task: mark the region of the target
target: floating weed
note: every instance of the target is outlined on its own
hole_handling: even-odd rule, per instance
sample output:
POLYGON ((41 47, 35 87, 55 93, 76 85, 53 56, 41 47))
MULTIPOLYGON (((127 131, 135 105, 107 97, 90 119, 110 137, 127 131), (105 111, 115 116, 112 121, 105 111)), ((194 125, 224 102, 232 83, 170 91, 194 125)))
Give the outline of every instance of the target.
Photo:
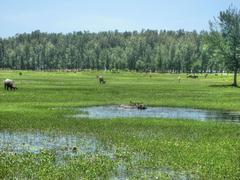
POLYGON ((4 131, 6 132, 0 132, 0 150, 9 153, 27 153, 25 152, 31 153, 38 154, 45 151, 54 151, 57 157, 57 158, 61 158, 65 156, 77 156, 85 154, 99 154, 108 156, 112 157, 114 152, 106 151, 104 147, 96 138, 88 136, 83 135, 73 136, 75 135, 52 134, 47 134, 38 132, 32 133, 14 132, 10 132, 4 131))
POLYGON ((135 164, 134 164, 130 167, 128 166, 129 164, 123 161, 120 161, 117 166, 115 175, 111 177, 113 178, 110 179, 116 179, 120 180, 131 179, 168 179, 181 180, 200 179, 198 176, 190 172, 186 171, 176 171, 170 168, 164 167, 155 169, 153 168, 142 168, 137 166, 139 165, 135 164))
MULTIPOLYGON (((10 159, 10 164, 14 163, 30 165, 30 166, 37 165, 42 166, 42 174, 48 174, 50 170, 47 168, 53 168, 52 164, 60 165, 65 168, 69 163, 72 166, 79 164, 83 158, 84 163, 80 165, 88 168, 85 169, 89 177, 96 177, 89 172, 95 173, 89 167, 91 163, 99 163, 97 168, 102 169, 107 164, 100 164, 104 161, 109 161, 111 168, 115 169, 115 174, 111 179, 120 179, 154 177, 160 177, 165 175, 167 177, 174 177, 182 179, 186 179, 187 175, 183 172, 179 173, 169 169, 160 169, 156 170, 152 169, 142 169, 141 163, 150 158, 146 155, 141 153, 135 153, 124 147, 114 147, 113 149, 107 148, 95 138, 84 135, 77 135, 55 134, 36 132, 11 132, 5 131, 0 133, 0 149, 6 158, 10 159), (28 159, 34 160, 35 161, 30 163, 28 159)), ((21 177, 21 175, 14 175, 17 177, 21 177)), ((34 176, 28 175, 32 178, 34 176)))
POLYGON ((135 172, 135 174, 133 175, 135 178, 150 179, 148 178, 156 179, 160 179, 164 177, 167 179, 180 180, 201 179, 196 176, 190 173, 191 172, 183 171, 176 171, 170 168, 164 167, 163 168, 155 169, 146 169, 140 170, 140 173, 135 172))

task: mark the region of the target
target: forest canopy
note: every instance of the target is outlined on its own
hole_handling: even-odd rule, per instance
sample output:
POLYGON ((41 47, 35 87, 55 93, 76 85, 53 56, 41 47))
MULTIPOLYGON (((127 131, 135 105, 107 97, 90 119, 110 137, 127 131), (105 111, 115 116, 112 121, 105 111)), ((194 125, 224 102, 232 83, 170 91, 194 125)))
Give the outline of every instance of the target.
POLYGON ((183 72, 219 72, 225 70, 223 59, 218 53, 214 52, 208 42, 209 33, 203 31, 199 33, 195 31, 191 32, 187 32, 183 30, 173 31, 167 31, 143 30, 140 32, 124 32, 112 31, 95 33, 91 33, 87 31, 81 32, 76 32, 67 34, 55 33, 43 33, 38 30, 28 34, 17 34, 16 36, 4 39, 0 39, 0 68, 39 70, 60 69, 105 69, 110 70, 115 69, 145 71, 172 72, 178 73, 183 72))

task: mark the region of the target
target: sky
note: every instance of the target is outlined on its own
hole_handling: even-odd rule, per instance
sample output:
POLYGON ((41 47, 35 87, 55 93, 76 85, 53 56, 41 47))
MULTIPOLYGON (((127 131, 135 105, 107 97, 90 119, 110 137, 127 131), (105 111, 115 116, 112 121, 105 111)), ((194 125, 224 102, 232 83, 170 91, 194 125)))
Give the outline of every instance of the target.
POLYGON ((35 30, 39 30, 43 32, 68 33, 76 31, 84 31, 97 32, 102 31, 117 30, 121 32, 126 31, 141 31, 142 29, 161 30, 176 30, 183 29, 189 31, 195 30, 200 31, 209 29, 209 20, 213 20, 214 17, 218 17, 220 11, 225 10, 232 4, 235 7, 240 8, 240 0, 0 0, 0 37, 4 38, 13 36, 18 33, 30 33, 35 30))

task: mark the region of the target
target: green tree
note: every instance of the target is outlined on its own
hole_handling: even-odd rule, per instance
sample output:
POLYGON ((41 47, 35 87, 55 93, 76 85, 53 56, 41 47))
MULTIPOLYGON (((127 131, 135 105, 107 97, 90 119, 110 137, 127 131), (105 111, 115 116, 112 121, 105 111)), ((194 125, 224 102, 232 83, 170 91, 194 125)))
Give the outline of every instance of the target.
POLYGON ((230 7, 225 11, 221 11, 219 16, 217 20, 215 22, 217 23, 210 22, 210 27, 212 31, 215 38, 217 47, 219 48, 224 57, 225 61, 226 64, 229 69, 230 70, 234 72, 234 75, 233 86, 237 86, 237 75, 240 65, 240 11, 236 8, 230 7), (221 37, 216 38, 217 33, 215 32, 220 31, 220 33, 221 37))

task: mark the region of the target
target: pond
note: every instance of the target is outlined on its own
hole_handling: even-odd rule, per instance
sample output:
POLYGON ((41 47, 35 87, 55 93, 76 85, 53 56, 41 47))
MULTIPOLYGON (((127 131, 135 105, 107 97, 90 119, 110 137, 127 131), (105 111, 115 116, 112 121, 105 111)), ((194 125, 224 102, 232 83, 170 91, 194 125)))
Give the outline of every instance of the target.
POLYGON ((105 146, 94 137, 91 137, 83 135, 77 135, 79 136, 74 135, 52 134, 43 133, 37 132, 32 133, 30 132, 12 132, 4 131, 0 133, 0 152, 17 153, 23 153, 27 152, 31 153, 38 154, 44 151, 48 150, 56 152, 57 157, 60 158, 64 156, 76 156, 86 154, 98 154, 105 155, 111 157, 113 156, 113 152, 105 149, 105 146))
POLYGON ((146 109, 142 110, 135 108, 126 108, 119 106, 115 105, 111 105, 113 106, 98 106, 82 108, 79 109, 79 114, 76 115, 77 118, 82 118, 84 117, 96 119, 100 119, 123 118, 132 118, 136 117, 141 118, 159 118, 182 119, 188 119, 204 121, 208 121, 213 120, 217 121, 240 122, 240 112, 218 111, 210 110, 206 110, 186 108, 163 107, 149 107, 146 109))

